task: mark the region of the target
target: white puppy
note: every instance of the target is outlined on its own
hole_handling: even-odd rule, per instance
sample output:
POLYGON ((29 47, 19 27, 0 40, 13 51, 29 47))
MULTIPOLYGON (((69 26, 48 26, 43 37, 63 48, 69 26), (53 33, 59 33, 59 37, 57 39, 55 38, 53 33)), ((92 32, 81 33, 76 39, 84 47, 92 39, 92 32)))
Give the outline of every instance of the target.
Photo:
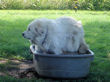
POLYGON ((31 44, 37 45, 37 47, 38 51, 47 52, 53 52, 53 53, 58 55, 63 53, 66 52, 72 52, 87 53, 85 52, 89 49, 88 48, 84 40, 84 33, 82 25, 80 21, 77 21, 70 17, 61 17, 59 18, 54 20, 50 19, 43 18, 39 19, 37 19, 33 21, 28 25, 28 29, 23 33, 24 38, 30 39, 29 40, 33 43, 31 44))

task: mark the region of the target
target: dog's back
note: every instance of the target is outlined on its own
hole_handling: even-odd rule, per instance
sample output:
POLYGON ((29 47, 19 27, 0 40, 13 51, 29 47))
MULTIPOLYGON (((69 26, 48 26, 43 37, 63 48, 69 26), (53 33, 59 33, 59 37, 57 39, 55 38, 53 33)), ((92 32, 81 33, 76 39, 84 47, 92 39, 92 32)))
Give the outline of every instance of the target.
POLYGON ((62 45, 63 51, 65 51, 73 52, 77 51, 80 45, 80 38, 84 36, 82 36, 83 34, 83 28, 78 26, 78 21, 77 21, 74 19, 70 17, 62 17, 57 19, 56 18, 57 25, 58 23, 58 29, 59 27, 62 31, 63 29, 63 32, 61 36, 62 36, 61 43, 63 46, 62 45))

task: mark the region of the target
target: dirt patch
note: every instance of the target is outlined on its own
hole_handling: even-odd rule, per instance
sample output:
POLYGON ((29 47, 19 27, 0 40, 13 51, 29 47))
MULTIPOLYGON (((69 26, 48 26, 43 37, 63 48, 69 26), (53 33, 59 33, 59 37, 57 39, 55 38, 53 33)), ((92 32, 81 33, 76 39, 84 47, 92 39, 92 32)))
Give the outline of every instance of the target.
POLYGON ((6 76, 7 75, 12 76, 18 78, 27 78, 25 77, 30 78, 37 77, 38 76, 33 67, 33 62, 29 60, 0 60, 0 76, 6 76))

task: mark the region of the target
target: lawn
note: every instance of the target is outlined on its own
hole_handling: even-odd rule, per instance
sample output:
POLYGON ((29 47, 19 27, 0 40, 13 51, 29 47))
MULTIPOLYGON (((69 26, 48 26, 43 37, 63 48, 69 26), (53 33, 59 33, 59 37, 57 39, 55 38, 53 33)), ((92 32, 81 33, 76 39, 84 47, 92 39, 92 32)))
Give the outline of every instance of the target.
MULTIPOLYGON (((90 48, 95 54, 95 58, 91 65, 90 72, 87 78, 85 79, 78 79, 79 82, 80 82, 83 80, 85 82, 91 81, 102 82, 100 81, 106 82, 110 82, 110 12, 108 11, 78 11, 76 14, 74 11, 70 10, 0 10, 0 59, 20 59, 18 60, 25 59, 32 59, 32 55, 30 55, 29 50, 29 45, 30 45, 29 41, 23 38, 22 35, 21 35, 24 30, 26 30, 28 24, 33 20, 37 18, 41 18, 42 17, 54 19, 59 17, 62 16, 71 16, 78 20, 81 20, 85 31, 85 37, 86 41, 90 48)), ((4 76, 0 77, 0 82, 3 81, 11 81, 9 82, 16 81, 16 82, 23 81, 40 81, 38 82, 49 81, 46 79, 29 79, 29 80, 25 78, 26 79, 17 79, 13 77, 7 76, 4 76)), ((0 69, 2 69, 4 65, 0 64, 0 69)))

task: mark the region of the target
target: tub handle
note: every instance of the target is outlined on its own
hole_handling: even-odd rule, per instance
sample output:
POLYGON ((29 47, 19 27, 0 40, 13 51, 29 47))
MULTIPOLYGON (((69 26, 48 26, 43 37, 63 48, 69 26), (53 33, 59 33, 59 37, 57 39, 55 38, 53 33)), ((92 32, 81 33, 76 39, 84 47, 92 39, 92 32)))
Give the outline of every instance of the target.
POLYGON ((35 47, 36 46, 32 45, 30 47, 30 53, 34 55, 34 54, 38 54, 36 50, 35 51, 35 47))

